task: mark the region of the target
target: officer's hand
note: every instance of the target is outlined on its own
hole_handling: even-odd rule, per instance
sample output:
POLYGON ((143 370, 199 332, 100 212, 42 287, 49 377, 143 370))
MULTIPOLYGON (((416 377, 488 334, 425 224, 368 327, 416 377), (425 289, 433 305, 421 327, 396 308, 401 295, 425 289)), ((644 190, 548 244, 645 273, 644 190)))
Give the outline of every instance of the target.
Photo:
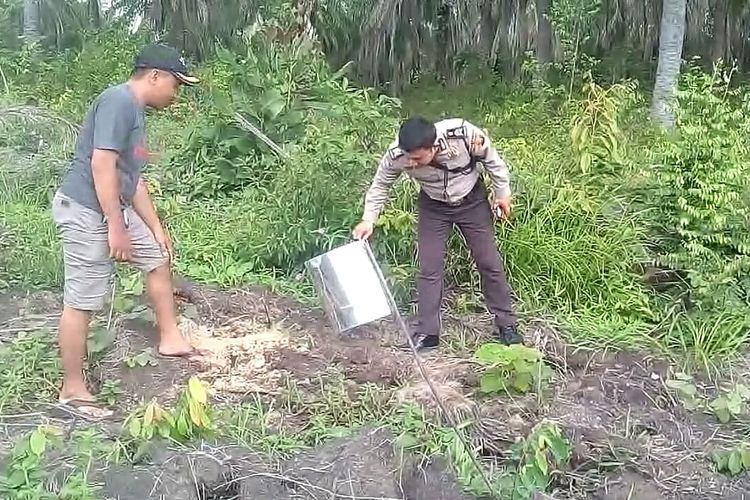
POLYGON ((508 220, 510 216, 511 210, 511 200, 509 196, 505 198, 499 198, 495 200, 495 210, 497 215, 504 220, 508 220))
POLYGON ((372 222, 362 221, 355 227, 352 233, 352 237, 356 240, 365 240, 369 239, 373 232, 374 226, 372 222))

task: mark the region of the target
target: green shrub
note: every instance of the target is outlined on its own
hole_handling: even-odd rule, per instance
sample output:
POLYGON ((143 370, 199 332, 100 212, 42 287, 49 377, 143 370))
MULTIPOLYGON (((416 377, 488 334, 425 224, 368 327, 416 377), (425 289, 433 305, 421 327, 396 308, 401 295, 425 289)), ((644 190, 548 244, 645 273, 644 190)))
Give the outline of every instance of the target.
POLYGON ((745 306, 748 302, 747 273, 750 263, 750 236, 747 230, 750 220, 747 201, 750 179, 746 161, 748 156, 747 135, 750 125, 750 117, 745 111, 749 102, 746 98, 740 103, 743 90, 728 88, 728 76, 717 73, 712 75, 693 70, 683 76, 683 86, 679 92, 678 135, 665 141, 656 155, 656 164, 649 174, 649 181, 645 195, 655 227, 653 243, 658 263, 679 271, 685 280, 685 290, 691 303, 700 308, 745 306))

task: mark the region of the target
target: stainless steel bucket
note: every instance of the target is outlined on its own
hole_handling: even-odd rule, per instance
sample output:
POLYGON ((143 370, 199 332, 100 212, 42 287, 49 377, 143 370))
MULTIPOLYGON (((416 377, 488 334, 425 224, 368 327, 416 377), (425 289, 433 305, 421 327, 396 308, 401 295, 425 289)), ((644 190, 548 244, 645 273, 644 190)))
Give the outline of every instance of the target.
POLYGON ((386 317, 395 313, 392 298, 381 271, 367 242, 355 241, 339 247, 306 262, 305 267, 311 275, 318 294, 329 317, 337 329, 341 333, 386 317))

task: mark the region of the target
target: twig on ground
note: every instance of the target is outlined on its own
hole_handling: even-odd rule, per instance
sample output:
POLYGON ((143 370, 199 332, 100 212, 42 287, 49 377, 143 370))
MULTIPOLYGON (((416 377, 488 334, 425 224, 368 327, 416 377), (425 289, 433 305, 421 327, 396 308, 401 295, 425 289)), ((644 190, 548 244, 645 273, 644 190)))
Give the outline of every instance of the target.
POLYGON ((403 500, 398 498, 379 496, 381 497, 360 496, 343 494, 311 483, 308 481, 304 481, 280 474, 256 472, 240 477, 234 479, 227 484, 242 481, 256 477, 263 477, 293 484, 307 490, 308 488, 318 491, 327 495, 331 498, 336 498, 344 500, 403 500))
POLYGON ((0 422, 1 422, 6 419, 21 418, 26 418, 38 416, 44 416, 44 413, 40 412, 32 412, 32 413, 10 414, 6 415, 0 414, 0 422))

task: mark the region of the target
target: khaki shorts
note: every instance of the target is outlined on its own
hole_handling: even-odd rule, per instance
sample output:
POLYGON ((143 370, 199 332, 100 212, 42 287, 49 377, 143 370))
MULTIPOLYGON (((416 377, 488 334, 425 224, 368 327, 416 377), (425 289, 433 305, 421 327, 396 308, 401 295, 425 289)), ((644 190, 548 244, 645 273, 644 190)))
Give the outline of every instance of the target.
MULTIPOLYGON (((86 311, 97 311, 103 308, 107 297, 110 293, 115 270, 114 262, 109 255, 108 232, 103 215, 85 207, 59 192, 53 197, 52 208, 52 216, 61 236, 63 245, 65 282, 64 287, 64 304, 75 309, 86 311)), ((163 254, 151 231, 132 208, 126 208, 123 213, 127 219, 132 248, 130 264, 147 274, 168 262, 168 256, 163 254)))

